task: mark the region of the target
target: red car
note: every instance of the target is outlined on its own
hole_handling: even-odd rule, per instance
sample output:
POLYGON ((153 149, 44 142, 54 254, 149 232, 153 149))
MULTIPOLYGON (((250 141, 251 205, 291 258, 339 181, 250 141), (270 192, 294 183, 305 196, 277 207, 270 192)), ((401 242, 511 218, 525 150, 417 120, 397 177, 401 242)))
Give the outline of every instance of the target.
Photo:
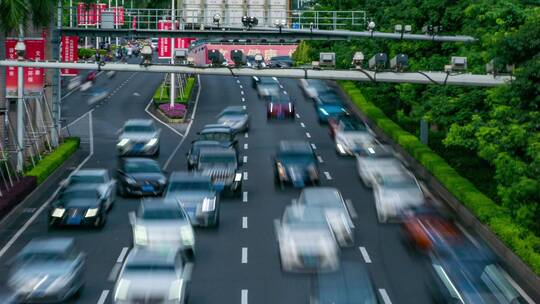
POLYGON ((88 73, 86 77, 86 81, 94 81, 97 76, 97 71, 92 71, 88 72, 88 73))
POLYGON ((295 104, 291 99, 289 95, 281 95, 279 96, 271 96, 267 103, 267 118, 270 119, 274 118, 281 119, 287 118, 291 119, 295 119, 295 104))

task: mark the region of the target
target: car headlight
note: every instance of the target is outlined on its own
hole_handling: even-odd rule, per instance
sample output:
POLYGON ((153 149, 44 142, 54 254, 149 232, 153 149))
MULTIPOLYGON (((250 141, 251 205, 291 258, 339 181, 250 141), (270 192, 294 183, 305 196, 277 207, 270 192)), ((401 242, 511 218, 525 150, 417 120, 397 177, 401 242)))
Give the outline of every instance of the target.
POLYGON ((152 138, 147 142, 146 146, 150 146, 149 147, 156 145, 158 141, 158 138, 152 138))
POLYGON ((121 139, 117 144, 118 147, 123 147, 127 145, 130 141, 129 139, 125 138, 121 139))
POLYGON ((97 215, 99 209, 97 208, 91 208, 87 210, 85 214, 85 217, 93 217, 97 215))
POLYGON ((287 177, 286 171, 283 165, 279 162, 277 164, 277 168, 279 176, 284 179, 288 178, 287 177))
POLYGON ((126 177, 125 181, 129 184, 131 185, 135 185, 137 183, 136 180, 130 177, 126 177))
POLYGON ((240 182, 242 178, 242 173, 236 173, 235 176, 234 181, 236 182, 240 182))
POLYGON ((212 198, 204 198, 202 206, 202 211, 205 212, 210 212, 215 210, 216 198, 214 197, 212 198))
POLYGON ((320 112, 326 116, 330 115, 329 114, 324 108, 319 108, 320 112))
POLYGON ((182 226, 180 230, 181 237, 182 243, 186 246, 190 246, 194 245, 194 238, 193 229, 190 227, 192 226, 182 226))
POLYGON ((123 301, 127 299, 127 297, 130 285, 130 281, 129 280, 121 279, 118 283, 118 284, 115 291, 114 298, 117 301, 123 301))
POLYGON ((158 181, 158 183, 162 185, 166 184, 167 181, 166 178, 160 178, 158 181))
POLYGON ((171 285, 169 291, 169 300, 176 300, 181 298, 182 294, 183 284, 183 280, 181 279, 177 280, 175 280, 171 285))
POLYGON ((52 217, 56 217, 61 218, 65 212, 65 209, 63 208, 56 208, 53 210, 52 217))
POLYGON ((146 245, 148 242, 148 238, 146 229, 144 226, 136 225, 134 228, 134 239, 135 245, 146 245))

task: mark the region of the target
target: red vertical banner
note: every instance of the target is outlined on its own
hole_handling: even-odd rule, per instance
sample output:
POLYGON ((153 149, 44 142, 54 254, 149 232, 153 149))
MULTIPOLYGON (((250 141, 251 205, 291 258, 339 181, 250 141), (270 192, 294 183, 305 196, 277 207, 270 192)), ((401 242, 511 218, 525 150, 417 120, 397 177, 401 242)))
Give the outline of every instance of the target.
MULTIPOLYGON (((62 62, 76 62, 78 59, 78 36, 62 36, 62 40, 61 45, 62 45, 61 52, 61 58, 62 62)), ((78 69, 61 69, 61 76, 74 76, 78 74, 78 69)))
POLYGON ((101 21, 102 16, 102 12, 106 10, 107 8, 107 4, 103 3, 99 3, 95 5, 96 7, 96 14, 97 14, 96 18, 96 22, 97 24, 101 24, 102 20, 101 21))
POLYGON ((88 12, 84 3, 78 3, 77 8, 77 23, 80 27, 82 25, 87 25, 88 21, 87 19, 88 17, 88 12))
MULTIPOLYGON (((43 90, 44 86, 44 72, 45 72, 43 68, 37 68, 29 67, 24 69, 24 88, 25 94, 35 94, 39 93, 43 90)), ((37 39, 29 39, 25 40, 26 48, 26 59, 33 61, 41 61, 45 59, 45 40, 41 38, 37 39)))
POLYGON ((137 16, 133 16, 132 19, 132 29, 137 29, 137 16))
POLYGON ((125 17, 124 14, 125 12, 124 7, 111 7, 111 8, 115 14, 114 15, 114 24, 119 25, 124 25, 124 21, 125 17))
MULTIPOLYGON (((6 97, 17 97, 17 67, 11 66, 6 68, 6 97)), ((14 39, 6 39, 5 41, 6 55, 6 59, 11 60, 17 60, 17 55, 15 50, 15 46, 18 40, 14 39)))
MULTIPOLYGON (((158 40, 158 58, 162 59, 171 58, 171 39, 167 37, 159 37, 158 40)), ((168 20, 160 20, 158 23, 158 30, 163 31, 171 30, 172 28, 172 22, 168 20)))

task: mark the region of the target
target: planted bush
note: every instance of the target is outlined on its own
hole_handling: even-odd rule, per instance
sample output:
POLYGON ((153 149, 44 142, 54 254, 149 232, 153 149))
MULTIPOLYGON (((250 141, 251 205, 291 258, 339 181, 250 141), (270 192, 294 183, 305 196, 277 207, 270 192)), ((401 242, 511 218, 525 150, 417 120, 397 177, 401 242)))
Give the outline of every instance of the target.
POLYGON ((161 104, 160 103, 159 108, 167 117, 177 119, 184 118, 185 115, 187 110, 185 105, 183 104, 175 104, 171 108, 170 104, 161 104))
POLYGON ((38 185, 41 183, 70 156, 77 150, 80 144, 80 139, 75 137, 69 137, 71 138, 66 138, 64 142, 58 146, 58 148, 48 155, 43 158, 38 164, 25 174, 27 176, 32 176, 36 177, 38 185))

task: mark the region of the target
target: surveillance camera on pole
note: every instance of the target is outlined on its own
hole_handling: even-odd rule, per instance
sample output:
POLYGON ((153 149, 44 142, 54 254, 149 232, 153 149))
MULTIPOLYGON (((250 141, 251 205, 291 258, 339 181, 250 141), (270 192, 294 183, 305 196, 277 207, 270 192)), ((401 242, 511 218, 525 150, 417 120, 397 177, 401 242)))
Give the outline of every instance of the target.
POLYGON ((373 32, 376 26, 375 22, 371 20, 368 24, 368 30, 372 32, 372 30, 373 32))
POLYGON ((467 57, 460 57, 454 56, 452 57, 451 58, 451 63, 450 63, 452 72, 453 71, 463 71, 467 70, 467 57))
POLYGON ((20 40, 16 42, 15 49, 18 58, 16 59, 20 60, 24 60, 26 49, 26 47, 24 41, 20 40))
POLYGON ((412 33, 412 26, 410 25, 405 25, 404 28, 404 33, 408 34, 412 33))
POLYGON ((274 25, 279 28, 279 32, 281 35, 282 31, 282 28, 286 26, 286 20, 277 19, 274 21, 274 25))
POLYGON ((320 55, 319 62, 319 66, 322 67, 335 67, 336 59, 336 54, 332 52, 321 52, 320 55))
POLYGON ((221 66, 225 60, 223 54, 217 50, 209 50, 208 53, 208 58, 210 61, 212 66, 221 66))
POLYGON ((184 49, 186 48, 182 49, 175 49, 174 56, 177 61, 181 64, 183 64, 187 61, 188 53, 188 49, 184 49))
POLYGON ((363 53, 361 52, 356 52, 353 57, 352 61, 352 65, 353 65, 355 69, 362 69, 362 66, 365 58, 363 53))
POLYGON ((375 55, 369 60, 369 69, 377 71, 379 70, 383 70, 385 69, 387 64, 388 58, 386 53, 379 53, 375 55))
POLYGON ((216 13, 213 17, 213 22, 215 25, 216 23, 218 28, 220 27, 221 15, 218 13, 216 13))
POLYGON ((394 26, 394 32, 397 33, 403 33, 403 26, 400 24, 398 24, 394 26))
POLYGON ((246 64, 246 57, 242 50, 232 50, 231 53, 231 58, 234 63, 236 67, 240 67, 246 64))
POLYGON ((395 71, 401 72, 407 69, 408 67, 408 56, 404 54, 398 54, 390 60, 390 68, 395 71))

